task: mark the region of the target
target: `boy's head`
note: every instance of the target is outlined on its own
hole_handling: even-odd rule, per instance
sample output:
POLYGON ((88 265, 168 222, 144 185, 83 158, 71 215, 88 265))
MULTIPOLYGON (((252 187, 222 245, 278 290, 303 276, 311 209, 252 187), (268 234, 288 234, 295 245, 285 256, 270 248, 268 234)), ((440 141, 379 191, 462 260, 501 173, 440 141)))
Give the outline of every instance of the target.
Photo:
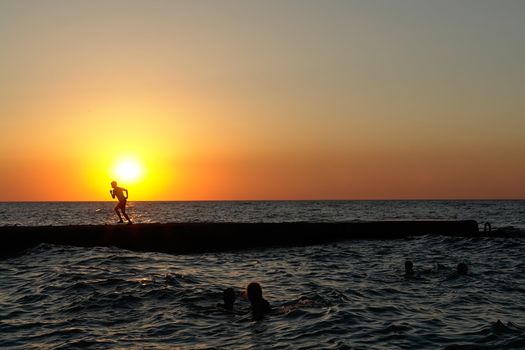
POLYGON ((111 183, 111 187, 114 188, 118 187, 117 186, 117 182, 116 181, 112 181, 111 183))
POLYGON ((405 273, 413 273, 413 265, 412 261, 408 260, 405 263, 405 273))
POLYGON ((457 273, 461 275, 466 275, 468 272, 468 267, 466 263, 462 262, 457 265, 457 273))
POLYGON ((223 291, 223 295, 224 305, 229 308, 232 308, 236 298, 235 291, 234 292, 233 288, 228 288, 223 291))
POLYGON ((246 292, 247 296, 250 301, 251 302, 255 302, 263 299, 262 296, 262 289, 259 283, 255 282, 251 282, 247 287, 246 292))

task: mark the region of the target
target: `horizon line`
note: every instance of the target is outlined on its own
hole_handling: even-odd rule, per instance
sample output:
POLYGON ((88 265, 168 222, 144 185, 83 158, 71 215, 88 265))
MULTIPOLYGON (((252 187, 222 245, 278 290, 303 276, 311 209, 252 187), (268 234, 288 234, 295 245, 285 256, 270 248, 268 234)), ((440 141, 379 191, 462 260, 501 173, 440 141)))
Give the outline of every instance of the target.
MULTIPOLYGON (((431 198, 427 199, 415 198, 403 198, 399 199, 392 198, 388 199, 206 199, 184 200, 128 200, 128 202, 207 202, 348 202, 353 201, 357 202, 374 201, 525 201, 525 198, 479 198, 475 199, 469 198, 431 198)), ((110 203, 117 202, 114 200, 0 200, 0 203, 77 203, 100 202, 106 202, 110 203)))

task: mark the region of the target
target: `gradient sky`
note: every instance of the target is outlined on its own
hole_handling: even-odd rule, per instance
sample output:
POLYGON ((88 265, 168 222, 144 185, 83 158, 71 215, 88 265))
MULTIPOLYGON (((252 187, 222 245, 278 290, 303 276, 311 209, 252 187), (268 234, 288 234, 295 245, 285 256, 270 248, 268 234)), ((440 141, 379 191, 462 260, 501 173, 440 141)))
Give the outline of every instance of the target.
POLYGON ((123 157, 134 157, 143 165, 141 180, 120 184, 129 189, 131 200, 298 199, 338 199, 525 198, 525 1, 457 0, 265 1, 108 1, 52 1, 0 0, 0 201, 33 200, 110 200, 108 192, 114 166, 123 157))

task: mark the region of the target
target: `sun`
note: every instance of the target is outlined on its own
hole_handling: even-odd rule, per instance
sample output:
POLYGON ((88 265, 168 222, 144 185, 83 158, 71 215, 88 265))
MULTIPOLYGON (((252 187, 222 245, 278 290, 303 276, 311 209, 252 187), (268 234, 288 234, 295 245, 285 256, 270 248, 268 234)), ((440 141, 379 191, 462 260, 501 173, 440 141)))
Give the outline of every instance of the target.
POLYGON ((138 182, 141 178, 143 174, 143 167, 139 161, 135 158, 131 157, 127 157, 119 160, 115 165, 113 170, 113 174, 116 178, 116 180, 128 183, 133 183, 138 182))

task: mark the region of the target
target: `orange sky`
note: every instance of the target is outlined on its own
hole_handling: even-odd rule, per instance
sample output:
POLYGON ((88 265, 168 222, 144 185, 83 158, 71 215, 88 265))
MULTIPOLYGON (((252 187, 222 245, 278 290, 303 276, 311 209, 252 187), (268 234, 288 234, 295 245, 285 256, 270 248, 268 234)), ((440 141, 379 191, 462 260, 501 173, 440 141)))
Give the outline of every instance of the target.
POLYGON ((78 2, 52 1, 2 1, 0 7, 0 201, 53 200, 109 200, 109 182, 115 178, 130 191, 130 200, 299 199, 354 199, 525 198, 525 114, 525 44, 522 38, 525 27, 520 15, 525 9, 521 2, 462 2, 372 1, 368 2, 248 1, 100 1, 78 2), (132 157, 142 165, 139 179, 117 178, 114 169, 124 157, 132 157))

